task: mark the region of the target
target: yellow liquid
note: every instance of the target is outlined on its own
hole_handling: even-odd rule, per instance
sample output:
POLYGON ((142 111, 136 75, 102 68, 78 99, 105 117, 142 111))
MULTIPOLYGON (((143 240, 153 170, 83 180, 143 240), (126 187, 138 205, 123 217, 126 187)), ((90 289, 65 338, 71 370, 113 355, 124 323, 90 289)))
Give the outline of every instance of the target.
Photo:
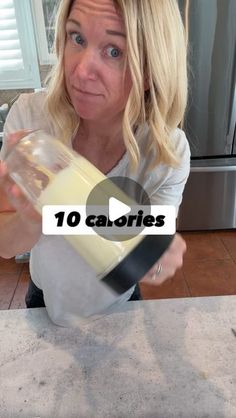
MULTIPOLYGON (((40 212, 43 205, 84 205, 92 189, 100 182, 107 178, 90 163, 82 157, 77 157, 70 166, 60 171, 44 190, 39 197, 37 208, 40 212)), ((74 248, 87 262, 95 271, 98 276, 103 275, 108 272, 120 262, 143 238, 143 236, 137 236, 128 240, 120 242, 107 240, 97 235, 66 235, 65 238, 74 248)), ((116 197, 118 189, 120 201, 124 195, 127 203, 127 196, 111 182, 107 182, 102 192, 112 197, 112 190, 116 190, 116 197)), ((130 199, 130 204, 135 203, 130 199)))

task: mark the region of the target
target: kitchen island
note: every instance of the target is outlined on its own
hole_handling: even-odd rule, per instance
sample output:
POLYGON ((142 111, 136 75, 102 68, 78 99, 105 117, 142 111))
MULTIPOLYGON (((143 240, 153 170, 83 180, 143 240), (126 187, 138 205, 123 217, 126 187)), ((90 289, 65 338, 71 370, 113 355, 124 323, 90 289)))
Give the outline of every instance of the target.
POLYGON ((131 418, 209 417, 216 418, 236 418, 236 296, 213 297, 128 302, 120 306, 113 312, 72 329, 59 327, 51 322, 44 308, 36 309, 0 311, 0 418, 131 418))

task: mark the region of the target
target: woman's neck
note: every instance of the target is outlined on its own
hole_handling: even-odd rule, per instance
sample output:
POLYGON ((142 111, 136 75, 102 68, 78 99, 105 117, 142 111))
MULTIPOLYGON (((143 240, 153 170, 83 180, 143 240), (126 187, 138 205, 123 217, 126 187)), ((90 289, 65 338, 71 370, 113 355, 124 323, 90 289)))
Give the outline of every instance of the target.
POLYGON ((104 173, 109 172, 118 162, 122 157, 126 151, 120 124, 119 129, 115 126, 109 129, 108 125, 89 123, 82 121, 79 127, 79 129, 73 140, 73 149, 86 158, 104 173))
POLYGON ((97 139, 99 144, 102 146, 106 145, 106 143, 116 143, 118 139, 122 139, 122 118, 123 117, 119 116, 114 119, 115 120, 95 121, 85 120, 81 120, 79 130, 80 134, 84 135, 89 140, 97 139))

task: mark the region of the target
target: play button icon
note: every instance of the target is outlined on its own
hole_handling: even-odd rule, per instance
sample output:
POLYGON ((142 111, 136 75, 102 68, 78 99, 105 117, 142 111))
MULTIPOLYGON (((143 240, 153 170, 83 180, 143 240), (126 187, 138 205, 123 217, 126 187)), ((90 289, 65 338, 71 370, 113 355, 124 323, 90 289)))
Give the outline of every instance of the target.
POLYGON ((131 207, 127 205, 119 200, 113 197, 109 198, 109 219, 112 221, 114 221, 127 214, 130 212, 131 212, 131 207))
POLYGON ((146 216, 150 215, 151 211, 151 207, 149 198, 146 192, 141 185, 128 177, 116 176, 107 178, 99 183, 93 188, 88 197, 86 203, 86 215, 90 220, 91 226, 97 234, 108 240, 115 241, 123 241, 128 240, 135 236, 139 235, 145 227, 141 221, 146 216))

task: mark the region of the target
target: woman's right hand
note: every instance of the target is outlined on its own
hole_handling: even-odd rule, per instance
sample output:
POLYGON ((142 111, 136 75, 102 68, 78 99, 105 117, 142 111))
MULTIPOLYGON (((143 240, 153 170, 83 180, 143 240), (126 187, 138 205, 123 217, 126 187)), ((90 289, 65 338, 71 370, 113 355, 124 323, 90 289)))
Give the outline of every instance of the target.
MULTIPOLYGON (((18 186, 14 182, 9 175, 7 164, 5 161, 0 161, 0 186, 2 190, 0 204, 0 212, 12 212, 17 211, 23 221, 28 224, 37 224, 41 225, 41 215, 37 212, 18 186)), ((9 135, 6 139, 7 143, 7 153, 9 153, 14 146, 25 136, 30 132, 27 130, 21 130, 9 135)))

